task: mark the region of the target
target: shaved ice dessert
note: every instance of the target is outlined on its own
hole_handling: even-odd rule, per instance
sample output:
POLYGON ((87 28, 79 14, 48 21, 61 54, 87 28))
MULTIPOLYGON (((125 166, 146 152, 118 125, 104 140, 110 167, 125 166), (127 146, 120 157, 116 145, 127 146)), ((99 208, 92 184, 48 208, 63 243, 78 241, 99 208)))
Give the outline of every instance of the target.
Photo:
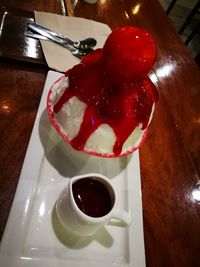
POLYGON ((126 155, 138 149, 145 139, 147 135, 147 130, 153 114, 155 103, 158 98, 157 91, 148 76, 149 72, 152 68, 156 58, 156 44, 151 34, 144 30, 130 26, 124 26, 116 29, 109 35, 102 49, 97 49, 83 58, 80 63, 76 65, 65 73, 65 75, 55 82, 49 92, 47 100, 47 108, 50 119, 55 128, 64 139, 75 149, 81 151, 94 155, 104 157, 118 157, 126 155))

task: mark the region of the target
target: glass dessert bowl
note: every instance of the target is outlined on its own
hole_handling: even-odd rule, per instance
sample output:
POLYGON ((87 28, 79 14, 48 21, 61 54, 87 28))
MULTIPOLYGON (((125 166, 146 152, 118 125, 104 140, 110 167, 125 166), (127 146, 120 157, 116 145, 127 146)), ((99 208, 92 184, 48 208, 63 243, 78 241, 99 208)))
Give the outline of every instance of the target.
POLYGON ((124 156, 133 152, 142 145, 147 135, 149 124, 152 118, 155 104, 158 98, 157 91, 148 76, 149 71, 151 70, 156 58, 156 47, 155 42, 151 34, 139 28, 129 26, 125 26, 116 29, 111 33, 107 39, 103 48, 96 50, 84 57, 80 63, 69 70, 58 80, 53 85, 48 93, 47 102, 47 108, 50 119, 54 127, 63 138, 66 141, 77 150, 101 157, 117 157, 124 156))

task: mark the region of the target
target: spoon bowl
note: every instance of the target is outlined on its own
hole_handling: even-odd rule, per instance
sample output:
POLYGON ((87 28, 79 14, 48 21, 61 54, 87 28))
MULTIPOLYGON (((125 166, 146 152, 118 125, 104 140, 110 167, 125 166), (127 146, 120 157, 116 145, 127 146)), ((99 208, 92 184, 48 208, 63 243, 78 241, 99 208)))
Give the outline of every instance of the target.
POLYGON ((82 40, 75 42, 77 41, 72 41, 73 43, 72 45, 76 48, 83 50, 87 50, 95 46, 96 46, 97 42, 94 38, 87 38, 83 40, 82 40))

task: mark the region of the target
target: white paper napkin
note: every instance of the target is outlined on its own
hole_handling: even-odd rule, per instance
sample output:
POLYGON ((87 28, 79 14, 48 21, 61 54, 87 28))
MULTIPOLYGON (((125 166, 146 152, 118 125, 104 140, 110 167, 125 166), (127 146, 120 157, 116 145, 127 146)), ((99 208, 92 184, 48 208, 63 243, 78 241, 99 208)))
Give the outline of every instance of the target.
MULTIPOLYGON (((103 47, 105 41, 107 37, 110 33, 111 29, 105 24, 82 18, 64 16, 51 13, 41 12, 35 11, 35 21, 39 24, 49 28, 66 36, 74 40, 80 40, 85 38, 92 37, 97 40, 97 45, 94 49, 103 47)), ((65 48, 50 41, 41 41, 41 43, 45 58, 49 68, 62 72, 65 72, 79 62, 80 60, 72 55, 70 51, 65 48)))

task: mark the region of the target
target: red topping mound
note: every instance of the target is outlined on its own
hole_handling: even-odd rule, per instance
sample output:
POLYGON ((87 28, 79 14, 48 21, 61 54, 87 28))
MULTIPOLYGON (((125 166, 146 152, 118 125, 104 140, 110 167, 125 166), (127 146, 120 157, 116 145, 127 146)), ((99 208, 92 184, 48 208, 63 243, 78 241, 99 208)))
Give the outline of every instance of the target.
POLYGON ((146 76, 151 69, 155 61, 156 57, 156 45, 154 40, 151 34, 139 28, 134 27, 130 26, 126 26, 115 29, 112 33, 107 39, 104 46, 103 51, 103 57, 106 63, 105 65, 106 71, 114 74, 115 75, 119 75, 120 79, 124 81, 137 80, 146 76))
MULTIPOLYGON (((76 137, 73 139, 66 138, 75 149, 85 151, 85 145, 88 139, 96 130, 100 125, 105 124, 109 125, 114 131, 116 138, 112 154, 104 156, 117 156, 129 153, 136 149, 134 145, 131 150, 122 153, 122 147, 125 142, 139 124, 142 130, 146 130, 148 125, 153 104, 157 99, 157 92, 150 79, 146 76, 152 67, 155 60, 156 52, 155 42, 150 34, 138 28, 129 26, 116 29, 111 33, 102 49, 98 49, 88 55, 77 65, 70 70, 65 74, 69 79, 69 86, 55 105, 50 117, 55 125, 54 114, 60 112, 64 104, 68 102, 71 97, 75 96, 81 101, 87 104, 79 131, 76 137)), ((91 151, 91 154, 99 155, 95 151, 91 151)), ((55 128, 58 129, 58 124, 55 128)))

